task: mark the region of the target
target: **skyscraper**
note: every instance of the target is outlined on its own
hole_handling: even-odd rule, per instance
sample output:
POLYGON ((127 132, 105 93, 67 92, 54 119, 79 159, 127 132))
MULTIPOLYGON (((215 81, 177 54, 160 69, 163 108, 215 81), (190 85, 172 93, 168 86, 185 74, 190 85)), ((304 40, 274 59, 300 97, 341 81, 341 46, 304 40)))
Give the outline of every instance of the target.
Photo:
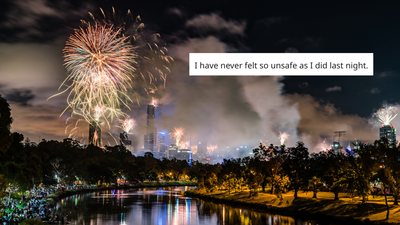
POLYGON ((158 158, 162 159, 163 158, 168 158, 168 148, 165 144, 165 137, 166 133, 164 132, 158 132, 158 138, 157 143, 158 151, 157 149, 158 154, 158 158))
POLYGON ((101 147, 101 128, 99 122, 94 120, 89 125, 89 144, 92 144, 99 147, 100 145, 101 147))
POLYGON ((388 140, 390 148, 391 147, 395 147, 396 145, 396 130, 393 125, 389 124, 384 124, 380 129, 380 138, 386 137, 385 138, 388 140))
POLYGON ((178 146, 174 145, 176 144, 171 144, 168 149, 169 153, 168 156, 170 160, 178 157, 178 146))
POLYGON ((147 151, 151 152, 155 152, 157 149, 157 129, 155 126, 155 108, 156 108, 155 104, 151 103, 147 104, 147 129, 146 134, 144 137, 144 149, 147 151))

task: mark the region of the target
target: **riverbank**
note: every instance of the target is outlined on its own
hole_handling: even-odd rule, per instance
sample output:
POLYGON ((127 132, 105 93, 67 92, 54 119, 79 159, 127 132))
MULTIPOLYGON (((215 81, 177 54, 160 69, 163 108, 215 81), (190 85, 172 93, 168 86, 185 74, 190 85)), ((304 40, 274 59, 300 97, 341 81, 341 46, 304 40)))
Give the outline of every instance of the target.
POLYGON ((219 191, 211 193, 205 191, 192 190, 184 192, 187 197, 196 197, 201 199, 218 203, 223 203, 246 207, 255 210, 260 210, 277 213, 289 216, 309 218, 326 221, 329 220, 336 221, 341 224, 400 224, 400 206, 395 206, 390 203, 390 220, 385 220, 386 216, 386 205, 384 204, 383 197, 376 197, 371 196, 366 204, 361 204, 358 198, 351 198, 349 194, 341 193, 340 196, 341 200, 334 201, 334 194, 329 192, 322 192, 318 193, 318 199, 312 199, 312 192, 304 193, 302 191, 294 201, 293 192, 285 193, 282 200, 278 199, 275 195, 264 193, 260 193, 255 197, 249 197, 249 192, 245 191, 236 193, 228 193, 228 191, 219 191))
POLYGON ((143 182, 138 185, 131 185, 109 186, 105 186, 93 188, 79 189, 75 189, 56 192, 47 196, 46 195, 47 201, 50 205, 55 205, 60 199, 74 195, 94 192, 106 190, 121 189, 143 188, 154 187, 159 187, 180 186, 195 186, 198 184, 195 182, 143 182))

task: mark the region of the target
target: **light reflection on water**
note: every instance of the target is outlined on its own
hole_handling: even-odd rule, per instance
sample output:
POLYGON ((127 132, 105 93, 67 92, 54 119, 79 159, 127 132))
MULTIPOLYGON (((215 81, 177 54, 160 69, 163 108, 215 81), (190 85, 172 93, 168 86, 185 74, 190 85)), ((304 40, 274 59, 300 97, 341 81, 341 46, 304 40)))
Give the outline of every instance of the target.
POLYGON ((206 225, 213 224, 226 225, 237 224, 254 225, 261 224, 278 225, 282 224, 295 225, 315 225, 319 223, 311 221, 307 222, 289 217, 258 212, 242 208, 233 207, 223 204, 218 204, 182 196, 184 191, 193 187, 167 187, 165 188, 146 188, 123 190, 111 190, 94 193, 71 196, 57 203, 57 210, 58 214, 68 215, 71 224, 88 225, 114 225, 147 224, 164 225, 168 224, 177 225, 206 225))

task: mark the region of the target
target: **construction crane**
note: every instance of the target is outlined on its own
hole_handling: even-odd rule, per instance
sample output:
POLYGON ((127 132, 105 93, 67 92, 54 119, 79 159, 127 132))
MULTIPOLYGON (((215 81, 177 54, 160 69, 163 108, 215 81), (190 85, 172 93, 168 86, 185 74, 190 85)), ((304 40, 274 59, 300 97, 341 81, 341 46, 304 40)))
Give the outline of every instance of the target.
POLYGON ((338 137, 339 146, 339 150, 340 150, 342 146, 341 147, 341 143, 340 139, 341 137, 346 135, 346 131, 335 131, 334 133, 334 137, 338 137))

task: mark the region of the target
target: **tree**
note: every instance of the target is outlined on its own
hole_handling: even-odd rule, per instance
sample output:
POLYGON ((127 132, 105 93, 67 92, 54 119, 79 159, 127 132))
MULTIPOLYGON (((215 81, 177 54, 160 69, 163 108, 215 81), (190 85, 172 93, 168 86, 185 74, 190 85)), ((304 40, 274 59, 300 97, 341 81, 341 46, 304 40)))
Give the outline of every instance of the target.
POLYGON ((149 152, 146 152, 144 155, 145 158, 154 158, 154 157, 153 153, 149 152))
POLYGON ((319 189, 322 185, 322 183, 320 179, 321 178, 319 178, 315 176, 313 177, 309 180, 309 188, 312 192, 313 190, 313 197, 311 198, 317 198, 317 194, 319 190, 319 189))
POLYGON ((57 178, 58 183, 60 183, 62 177, 64 173, 64 167, 65 167, 62 162, 62 159, 61 158, 57 158, 53 160, 49 163, 52 165, 54 171, 57 178))
POLYGON ((319 155, 319 159, 323 162, 325 171, 321 179, 329 188, 335 195, 335 200, 339 200, 339 192, 344 189, 348 187, 348 175, 350 166, 348 161, 344 154, 340 152, 337 154, 332 150, 326 152, 321 152, 319 155))
POLYGON ((294 198, 296 199, 298 196, 298 192, 300 188, 306 188, 308 180, 306 171, 307 169, 309 158, 309 153, 307 148, 305 147, 303 142, 298 142, 296 147, 289 149, 288 158, 284 161, 283 165, 283 169, 284 169, 286 174, 287 174, 290 181, 290 188, 294 190, 294 198))
POLYGON ((357 191, 358 195, 362 197, 362 203, 365 203, 368 196, 371 192, 371 184, 373 177, 376 172, 378 167, 376 158, 375 157, 377 154, 375 147, 371 145, 357 144, 353 152, 359 157, 353 158, 355 157, 350 156, 350 162, 352 166, 352 170, 354 171, 355 179, 350 183, 357 191))
POLYGON ((11 115, 11 110, 9 105, 7 101, 0 95, 0 152, 1 152, 5 153, 11 145, 12 139, 10 130, 12 121, 13 121, 11 115))
MULTIPOLYGON (((377 154, 374 156, 377 160, 378 164, 378 171, 379 181, 381 182, 383 189, 387 211, 386 219, 388 220, 389 216, 390 210, 387 199, 387 193, 393 185, 396 180, 393 176, 393 169, 397 167, 396 164, 398 164, 397 158, 394 160, 390 158, 394 155, 397 155, 396 151, 399 150, 395 148, 391 148, 390 144, 386 138, 383 138, 378 141, 374 141, 374 146, 376 150, 377 154)), ((396 201, 396 196, 395 199, 396 201)))
POLYGON ((271 194, 274 194, 274 189, 282 180, 283 176, 283 172, 282 166, 284 162, 288 157, 288 153, 286 150, 284 145, 280 146, 276 146, 274 147, 272 143, 268 148, 264 145, 261 142, 259 148, 253 149, 254 157, 260 161, 260 167, 264 175, 261 184, 263 191, 265 191, 265 187, 269 182, 271 185, 271 194))
POLYGON ((275 192, 275 188, 280 188, 280 189, 276 191, 282 191, 281 187, 286 186, 287 177, 285 177, 284 172, 282 166, 288 156, 288 153, 284 145, 283 145, 279 147, 278 146, 274 147, 271 143, 270 149, 267 153, 266 164, 268 176, 267 179, 271 184, 271 194, 276 194, 275 192))
POLYGON ((249 180, 248 183, 251 193, 251 189, 254 188, 255 195, 257 195, 258 190, 259 186, 263 183, 265 175, 263 173, 263 162, 256 158, 253 157, 248 159, 247 162, 246 166, 248 169, 248 173, 250 173, 255 177, 248 177, 249 180))

